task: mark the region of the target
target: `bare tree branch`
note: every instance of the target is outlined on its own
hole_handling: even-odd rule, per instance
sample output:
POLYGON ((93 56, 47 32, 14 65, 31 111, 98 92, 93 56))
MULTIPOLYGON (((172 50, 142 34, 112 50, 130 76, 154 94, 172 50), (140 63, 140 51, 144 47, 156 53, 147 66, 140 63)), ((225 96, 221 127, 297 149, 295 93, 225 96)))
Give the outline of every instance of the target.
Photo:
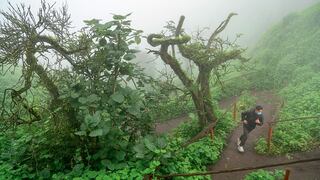
POLYGON ((232 16, 237 15, 236 13, 230 13, 226 20, 222 21, 218 27, 213 33, 210 37, 207 44, 206 48, 209 49, 216 36, 224 30, 228 24, 232 16))
POLYGON ((37 42, 44 42, 50 44, 52 49, 56 50, 58 52, 64 57, 65 57, 68 62, 74 67, 77 67, 77 65, 74 61, 69 55, 72 54, 80 52, 84 50, 86 50, 89 48, 85 47, 81 48, 72 50, 67 50, 61 46, 58 42, 51 38, 47 36, 46 36, 41 35, 37 37, 37 42))

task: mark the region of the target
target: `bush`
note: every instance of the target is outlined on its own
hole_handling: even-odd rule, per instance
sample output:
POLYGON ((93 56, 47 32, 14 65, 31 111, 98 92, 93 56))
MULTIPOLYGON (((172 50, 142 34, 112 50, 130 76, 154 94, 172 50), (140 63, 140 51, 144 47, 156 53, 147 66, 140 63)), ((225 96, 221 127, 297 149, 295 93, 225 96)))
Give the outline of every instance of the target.
MULTIPOLYGON (((225 144, 226 139, 231 130, 236 126, 236 124, 231 117, 230 112, 222 118, 222 112, 217 112, 219 121, 218 122, 214 132, 214 137, 213 142, 209 135, 183 149, 180 148, 181 143, 185 142, 199 132, 196 118, 192 116, 191 120, 180 125, 175 131, 173 138, 177 140, 172 141, 171 146, 172 150, 175 154, 170 161, 168 161, 162 165, 159 171, 160 174, 181 173, 189 173, 202 171, 206 171, 206 166, 214 163, 218 160, 225 144)), ((193 176, 186 179, 210 179, 210 176, 193 176)), ((174 179, 185 179, 185 177, 178 177, 174 179)))
MULTIPOLYGON (((320 77, 313 77, 303 83, 290 85, 280 91, 281 96, 285 99, 286 102, 284 107, 280 110, 280 118, 279 118, 273 133, 273 138, 271 149, 271 154, 281 154, 294 152, 301 151, 305 151, 310 150, 320 144, 320 137, 319 133, 320 125, 319 119, 314 119, 293 121, 281 122, 282 119, 286 119, 295 117, 308 116, 320 116, 320 91, 319 93, 320 85, 320 77)), ((265 140, 260 139, 257 143, 256 150, 260 153, 267 153, 267 146, 265 140)))
POLYGON ((257 170, 259 171, 252 172, 245 176, 244 180, 282 180, 284 177, 284 172, 281 170, 276 170, 273 172, 262 170, 257 170))

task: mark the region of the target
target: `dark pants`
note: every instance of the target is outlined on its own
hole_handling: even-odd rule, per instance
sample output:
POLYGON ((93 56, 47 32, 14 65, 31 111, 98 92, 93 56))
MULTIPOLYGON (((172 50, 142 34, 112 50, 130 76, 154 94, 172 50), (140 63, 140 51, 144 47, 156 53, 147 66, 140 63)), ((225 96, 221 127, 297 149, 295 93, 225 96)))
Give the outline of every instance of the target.
POLYGON ((248 135, 254 128, 255 127, 250 127, 244 124, 243 127, 243 133, 240 138, 241 144, 240 142, 240 146, 244 146, 245 143, 247 139, 248 135))

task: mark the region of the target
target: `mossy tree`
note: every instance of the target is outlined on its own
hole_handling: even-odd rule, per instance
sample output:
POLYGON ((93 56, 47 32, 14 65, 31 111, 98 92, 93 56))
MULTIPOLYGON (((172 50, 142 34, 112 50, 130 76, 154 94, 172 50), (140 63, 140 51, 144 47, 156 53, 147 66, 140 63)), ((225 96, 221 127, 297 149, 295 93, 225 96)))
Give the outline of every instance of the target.
POLYGON ((170 29, 174 29, 173 35, 167 36, 163 34, 150 34, 147 39, 149 44, 154 47, 160 46, 160 50, 150 50, 150 52, 160 56, 163 61, 170 66, 186 88, 190 93, 197 111, 200 126, 205 127, 209 122, 214 124, 217 120, 211 101, 212 101, 210 87, 210 79, 212 74, 215 74, 219 79, 219 69, 226 68, 228 62, 232 60, 237 60, 246 61, 246 59, 241 56, 245 49, 239 47, 235 42, 231 42, 227 40, 224 40, 218 36, 227 26, 232 16, 237 15, 234 13, 230 13, 226 20, 224 20, 212 34, 209 39, 198 37, 191 39, 191 37, 185 33, 183 31, 182 27, 185 17, 182 15, 177 26, 170 29), (174 47, 177 46, 182 57, 192 62, 197 66, 198 70, 197 78, 190 77, 186 71, 182 67, 178 59, 175 55, 174 47), (170 53, 170 45, 172 49, 170 53))
POLYGON ((143 87, 147 83, 152 83, 152 79, 143 74, 142 70, 132 62, 138 50, 131 48, 134 44, 139 44, 142 31, 131 28, 130 14, 124 15, 114 15, 111 21, 105 22, 95 19, 84 21, 86 26, 76 32, 72 32, 70 17, 65 6, 58 10, 53 5, 42 1, 41 6, 37 14, 33 14, 30 7, 20 4, 16 6, 10 4, 8 11, 0 11, 3 21, 0 22, 0 64, 4 67, 16 67, 21 72, 20 83, 16 86, 6 89, 0 109, 0 127, 2 132, 22 132, 22 137, 27 137, 28 141, 18 144, 19 145, 28 147, 26 151, 19 152, 16 160, 27 159, 23 163, 36 169, 49 168, 52 172, 63 169, 71 169, 75 163, 74 156, 80 156, 81 163, 92 164, 93 169, 107 166, 101 160, 108 160, 114 164, 108 163, 109 169, 113 169, 112 165, 126 162, 125 155, 132 152, 133 145, 142 137, 150 133, 152 123, 147 110, 147 103, 143 87), (38 103, 32 100, 40 94, 31 94, 37 90, 44 94, 42 99, 38 103), (7 101, 11 105, 4 106, 7 101), (89 158, 96 154, 95 159, 89 158), (33 154, 32 159, 27 155, 33 154), (35 131, 30 131, 31 127, 35 131))
MULTIPOLYGON (((1 65, 18 66, 22 66, 22 74, 21 79, 24 84, 20 89, 6 89, 11 92, 11 97, 15 105, 21 105, 27 112, 30 116, 29 120, 23 119, 20 114, 2 111, 2 116, 7 116, 16 124, 30 124, 33 122, 41 120, 41 115, 30 105, 23 99, 23 94, 25 94, 31 89, 33 77, 37 76, 43 86, 47 91, 51 97, 49 109, 53 111, 62 104, 59 98, 60 93, 58 87, 52 78, 49 72, 49 66, 46 67, 44 61, 48 62, 56 58, 58 63, 66 59, 73 67, 77 66, 75 61, 72 55, 85 49, 79 43, 75 44, 69 43, 74 36, 69 31, 71 25, 70 16, 67 12, 66 6, 60 10, 56 10, 53 5, 48 4, 42 1, 41 6, 36 16, 32 14, 31 8, 24 5, 14 6, 9 3, 9 12, 2 11, 1 14, 4 18, 0 25, 0 37, 1 41, 0 46, 0 61, 1 65)), ((63 112, 68 118, 70 125, 75 126, 75 122, 71 122, 74 118, 74 112, 70 108, 68 112, 63 112)), ((53 113, 52 116, 59 116, 57 113, 53 113)))

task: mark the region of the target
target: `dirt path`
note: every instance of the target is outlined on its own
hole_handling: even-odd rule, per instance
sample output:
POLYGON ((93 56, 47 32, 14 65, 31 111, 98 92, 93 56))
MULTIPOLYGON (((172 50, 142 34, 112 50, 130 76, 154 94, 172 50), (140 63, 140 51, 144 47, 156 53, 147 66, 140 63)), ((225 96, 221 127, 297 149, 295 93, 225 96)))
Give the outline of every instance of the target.
MULTIPOLYGON (((292 154, 290 160, 285 156, 264 156, 256 154, 254 148, 255 142, 261 137, 266 137, 268 129, 267 122, 271 120, 275 112, 275 108, 278 106, 279 100, 272 92, 265 91, 263 92, 257 92, 251 94, 257 97, 257 103, 264 107, 265 124, 261 127, 259 126, 250 133, 245 147, 246 153, 240 153, 237 151, 236 140, 242 133, 242 127, 240 124, 229 137, 228 143, 223 152, 219 161, 214 165, 208 167, 209 171, 225 170, 228 169, 249 167, 286 162, 302 159, 307 159, 316 157, 320 157, 320 149, 310 152, 292 154)), ((268 168, 265 170, 283 169, 287 168, 291 170, 290 180, 320 180, 320 161, 312 162, 287 166, 281 166, 274 168, 268 168)), ((181 117, 175 118, 165 122, 156 124, 156 132, 158 134, 171 132, 175 128, 181 123, 189 119, 187 115, 181 117)), ((248 174, 251 171, 239 172, 214 175, 214 180, 238 180, 243 179, 244 175, 248 174)), ((235 96, 222 101, 219 105, 223 108, 227 108, 238 99, 235 96)))
POLYGON ((190 119, 189 118, 188 115, 183 115, 183 116, 171 119, 167 121, 160 123, 156 123, 155 126, 155 130, 157 134, 169 133, 172 132, 173 129, 178 127, 181 123, 186 121, 190 119))
MULTIPOLYGON (((238 126, 230 136, 227 145, 224 150, 220 159, 217 164, 208 167, 208 170, 213 171, 222 170, 245 167, 252 167, 261 165, 278 163, 283 162, 288 162, 294 160, 316 157, 320 157, 320 151, 318 150, 311 152, 293 154, 291 160, 284 156, 264 156, 256 154, 254 148, 255 143, 261 136, 265 137, 269 128, 266 124, 260 128, 259 126, 250 133, 247 141, 245 147, 245 153, 239 153, 237 150, 236 139, 241 135, 243 130, 241 125, 238 126)), ((291 171, 290 180, 298 180, 302 179, 311 180, 320 180, 320 161, 316 162, 300 164, 297 164, 285 167, 270 168, 267 170, 288 168, 292 170, 291 171)), ((257 93, 253 93, 257 98, 257 104, 264 106, 264 112, 265 122, 267 122, 271 120, 278 102, 278 98, 274 96, 272 92, 259 92, 257 93)), ((223 174, 214 175, 213 179, 220 180, 232 180, 243 179, 244 175, 248 174, 251 171, 245 171, 241 172, 237 172, 233 173, 223 174)), ((226 106, 231 103, 236 99, 231 97, 230 100, 225 101, 221 106, 226 106)))

